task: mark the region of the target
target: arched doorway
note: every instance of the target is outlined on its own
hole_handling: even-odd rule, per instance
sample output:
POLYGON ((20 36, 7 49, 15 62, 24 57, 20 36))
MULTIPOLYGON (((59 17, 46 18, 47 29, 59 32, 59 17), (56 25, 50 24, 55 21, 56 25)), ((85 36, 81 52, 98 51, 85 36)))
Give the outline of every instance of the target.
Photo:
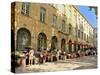
POLYGON ((66 46, 65 41, 66 43, 65 39, 62 39, 61 42, 61 50, 64 51, 66 50, 66 46))
POLYGON ((38 49, 37 47, 38 51, 39 51, 43 50, 47 48, 47 38, 45 33, 40 33, 38 36, 38 49))
POLYGON ((58 43, 57 37, 55 36, 54 35, 51 39, 51 50, 57 49, 58 43))
POLYGON ((30 31, 25 28, 22 28, 18 30, 17 35, 17 43, 16 41, 17 45, 16 43, 17 47, 16 45, 17 48, 15 49, 19 50, 23 50, 26 46, 27 47, 31 45, 31 35, 30 31))
POLYGON ((80 44, 78 44, 78 50, 80 50, 80 44))
POLYGON ((68 43, 69 47, 68 45, 69 52, 72 52, 72 41, 70 39, 68 43))
POLYGON ((75 40, 74 45, 74 50, 76 53, 77 49, 76 51, 77 47, 77 44, 75 40))

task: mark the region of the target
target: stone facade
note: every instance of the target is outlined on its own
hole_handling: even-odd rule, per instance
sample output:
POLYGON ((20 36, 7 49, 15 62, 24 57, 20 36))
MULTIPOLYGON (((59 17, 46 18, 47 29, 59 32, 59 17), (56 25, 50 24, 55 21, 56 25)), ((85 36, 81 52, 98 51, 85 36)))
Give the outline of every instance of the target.
POLYGON ((41 49, 37 47, 42 47, 46 49, 51 49, 52 44, 53 45, 55 45, 55 47, 53 46, 53 49, 57 48, 58 49, 65 50, 67 52, 72 52, 81 48, 81 44, 83 49, 84 48, 89 46, 93 46, 93 42, 90 42, 94 39, 92 38, 93 34, 93 28, 89 23, 86 18, 82 15, 76 7, 72 5, 66 5, 52 4, 34 3, 29 3, 29 14, 27 15, 23 14, 22 11, 22 2, 15 2, 15 7, 14 11, 15 19, 13 23, 12 24, 12 31, 14 31, 14 33, 15 49, 18 50, 28 46, 31 47, 32 47, 36 50, 41 49), (44 8, 45 10, 45 22, 41 22, 40 19, 40 12, 41 8, 44 8), (27 36, 24 36, 25 33, 20 33, 24 35, 20 35, 19 37, 18 33, 21 29, 24 30, 26 30, 27 36), (54 26, 52 19, 54 14, 57 18, 56 23, 54 26), (64 21, 64 26, 62 25, 62 21, 64 21), (22 45, 23 43, 23 47, 18 46, 21 44, 22 45), (29 41, 31 42, 27 44, 24 44, 28 42, 29 41), (71 45, 71 48, 69 48, 69 45, 71 45), (22 39, 17 39, 20 37, 22 39), (45 45, 40 45, 43 44, 46 43, 45 45), (78 48, 78 46, 79 44, 80 48, 78 48), (78 37, 79 35, 80 32, 80 37, 78 37), (54 37, 55 39, 52 38, 54 37), (22 40, 25 39, 27 40, 22 40), (42 39, 43 41, 40 40, 42 39), (70 49, 72 50, 69 50, 70 49))

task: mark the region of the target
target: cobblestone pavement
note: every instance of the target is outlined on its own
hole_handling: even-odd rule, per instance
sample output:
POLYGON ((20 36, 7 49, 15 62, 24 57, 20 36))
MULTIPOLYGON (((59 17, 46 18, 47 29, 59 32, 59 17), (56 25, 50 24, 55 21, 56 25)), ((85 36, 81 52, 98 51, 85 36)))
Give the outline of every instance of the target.
POLYGON ((16 73, 23 73, 24 71, 24 73, 39 72, 44 72, 59 71, 63 71, 72 70, 87 69, 92 69, 97 68, 97 56, 86 56, 82 57, 74 59, 67 59, 66 61, 52 62, 48 62, 44 64, 39 64, 41 65, 37 64, 31 66, 27 66, 24 70, 20 67, 18 68, 16 68, 16 73))

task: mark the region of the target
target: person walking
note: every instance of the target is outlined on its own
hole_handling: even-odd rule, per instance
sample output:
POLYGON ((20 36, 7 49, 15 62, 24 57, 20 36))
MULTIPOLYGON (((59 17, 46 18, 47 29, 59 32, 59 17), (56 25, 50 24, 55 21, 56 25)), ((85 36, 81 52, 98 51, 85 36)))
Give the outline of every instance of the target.
POLYGON ((35 58, 34 55, 34 49, 30 49, 29 52, 29 65, 32 65, 33 63, 33 59, 35 58))
POLYGON ((59 60, 60 52, 61 52, 58 48, 56 56, 58 63, 59 61, 59 60))

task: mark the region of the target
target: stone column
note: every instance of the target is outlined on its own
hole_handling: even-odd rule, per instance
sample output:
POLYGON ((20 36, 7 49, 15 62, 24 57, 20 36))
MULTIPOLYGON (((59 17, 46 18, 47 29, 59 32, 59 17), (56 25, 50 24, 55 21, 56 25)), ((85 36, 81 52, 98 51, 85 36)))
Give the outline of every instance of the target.
POLYGON ((68 44, 66 42, 66 52, 69 52, 68 48, 68 44))
POLYGON ((51 46, 51 37, 49 38, 48 36, 47 41, 47 51, 50 50, 51 46))
POLYGON ((74 50, 74 44, 72 44, 72 53, 74 50))
MULTIPOLYGON (((32 30, 31 35, 31 47, 34 48, 35 51, 37 51, 37 46, 38 36, 37 38, 35 34, 32 30)), ((33 61, 34 59, 33 63, 34 61, 34 64, 38 62, 38 60, 34 55, 33 61)))

